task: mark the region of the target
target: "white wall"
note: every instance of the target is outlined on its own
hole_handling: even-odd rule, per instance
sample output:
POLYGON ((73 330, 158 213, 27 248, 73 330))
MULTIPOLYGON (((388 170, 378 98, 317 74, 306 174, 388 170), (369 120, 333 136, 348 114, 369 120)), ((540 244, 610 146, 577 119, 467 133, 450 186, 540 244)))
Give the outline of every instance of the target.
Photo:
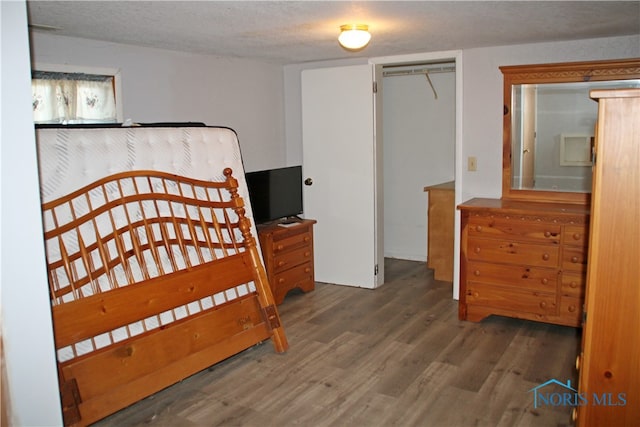
POLYGON ((2 380, 8 387, 8 396, 3 395, 3 403, 8 402, 10 426, 54 426, 62 424, 55 359, 42 230, 34 131, 32 114, 26 10, 25 1, 0 1, 1 27, 1 86, 0 193, 2 199, 0 230, 1 324, 6 370, 2 380))
MULTIPOLYGON (((462 200, 473 197, 501 197, 502 147, 502 75, 498 67, 504 65, 510 65, 578 61, 640 57, 640 36, 629 36, 569 41, 480 48, 463 50, 463 142, 461 155, 465 165, 467 156, 477 156, 477 172, 462 171, 462 200)), ((292 64, 284 67, 285 113, 285 125, 287 162, 291 164, 300 163, 302 158, 300 74, 303 69, 366 63, 366 59, 359 58, 351 61, 331 61, 314 63, 292 64)))
POLYGON ((607 38, 572 41, 471 49, 463 51, 463 134, 462 159, 472 156, 477 157, 477 172, 462 171, 462 201, 474 197, 501 197, 502 147, 502 127, 503 81, 499 66, 511 65, 610 59, 640 57, 640 36, 623 37, 607 38))
MULTIPOLYGON (((526 64, 595 60, 640 57, 640 35, 569 41, 468 49, 462 51, 462 69, 457 70, 462 76, 462 144, 456 154, 456 165, 462 170, 456 170, 456 201, 461 202, 474 197, 501 197, 502 151, 502 126, 503 82, 499 66, 526 64), (470 155, 477 158, 477 172, 466 171, 466 160, 470 155)), ((360 57, 351 61, 331 61, 324 63, 289 64, 284 68, 285 112, 285 125, 287 162, 291 164, 302 162, 300 73, 304 69, 365 63, 360 57)), ((453 297, 457 299, 459 290, 456 274, 454 281, 453 297)), ((459 227, 456 226, 456 241, 459 241, 459 227)), ((385 63, 391 63, 393 57, 386 57, 385 63)), ((459 225, 459 214, 455 221, 459 225)))
POLYGON ((202 55, 59 36, 42 33, 34 33, 31 40, 32 62, 48 64, 66 64, 91 67, 115 68, 121 70, 124 118, 139 122, 194 121, 230 127, 238 133, 246 169, 248 171, 284 166, 286 161, 284 127, 284 95, 282 66, 250 60, 202 55))
POLYGON ((427 261, 427 194, 423 191, 424 187, 454 180, 455 142, 455 72, 430 74, 430 78, 438 95, 437 99, 424 75, 416 75, 385 77, 382 82, 383 116, 384 235, 384 253, 385 257, 427 261))

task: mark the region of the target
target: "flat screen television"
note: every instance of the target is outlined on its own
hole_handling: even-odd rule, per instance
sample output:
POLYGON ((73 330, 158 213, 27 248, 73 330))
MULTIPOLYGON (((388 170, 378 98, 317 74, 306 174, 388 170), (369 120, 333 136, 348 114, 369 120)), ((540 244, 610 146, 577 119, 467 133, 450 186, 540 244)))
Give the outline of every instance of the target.
POLYGON ((259 224, 278 220, 285 221, 303 213, 302 178, 302 166, 292 166, 246 173, 245 175, 255 222, 259 224))

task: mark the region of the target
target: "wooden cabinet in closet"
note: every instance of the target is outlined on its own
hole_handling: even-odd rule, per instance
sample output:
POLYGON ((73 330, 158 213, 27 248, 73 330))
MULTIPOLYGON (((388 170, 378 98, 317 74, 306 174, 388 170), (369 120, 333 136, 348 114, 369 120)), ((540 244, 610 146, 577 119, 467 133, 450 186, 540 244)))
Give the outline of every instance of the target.
POLYGON ((457 207, 461 212, 461 243, 459 319, 464 320, 478 321, 490 315, 500 315, 570 326, 579 326, 581 322, 586 257, 585 234, 588 224, 588 208, 580 205, 487 199, 473 199, 457 207))
POLYGON ((436 185, 424 187, 424 191, 428 194, 427 233, 427 267, 434 270, 434 278, 437 280, 453 282, 454 248, 455 188, 455 182, 452 181, 436 185))

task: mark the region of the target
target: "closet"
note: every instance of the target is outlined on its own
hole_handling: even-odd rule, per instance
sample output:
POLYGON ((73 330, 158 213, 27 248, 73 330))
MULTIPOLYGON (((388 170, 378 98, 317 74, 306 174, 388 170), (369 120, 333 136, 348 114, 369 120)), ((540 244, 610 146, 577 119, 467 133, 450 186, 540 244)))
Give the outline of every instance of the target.
MULTIPOLYGON (((424 261, 432 261, 427 246, 428 236, 428 222, 427 201, 432 193, 424 193, 424 188, 450 182, 453 194, 455 154, 455 97, 456 71, 454 62, 439 62, 390 65, 383 66, 382 92, 383 112, 382 117, 383 143, 384 209, 384 252, 386 257, 424 261)), ((453 259, 453 235, 451 235, 449 245, 449 260, 453 259)), ((450 274, 442 280, 453 281, 450 274)), ((451 199, 451 212, 454 212, 454 203, 451 199)))

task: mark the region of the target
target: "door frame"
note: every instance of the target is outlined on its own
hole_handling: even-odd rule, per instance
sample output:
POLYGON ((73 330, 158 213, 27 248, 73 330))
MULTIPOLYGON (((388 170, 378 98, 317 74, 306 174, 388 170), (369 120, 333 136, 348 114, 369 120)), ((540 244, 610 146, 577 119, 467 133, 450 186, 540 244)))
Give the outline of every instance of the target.
MULTIPOLYGON (((457 205, 463 202, 462 195, 463 166, 462 147, 463 116, 462 111, 463 89, 463 69, 462 50, 448 51, 389 56, 369 58, 368 63, 375 65, 398 65, 427 62, 451 61, 455 63, 456 70, 455 83, 456 96, 455 103, 455 160, 454 164, 455 184, 455 204, 457 205)), ((460 216, 456 209, 455 217, 454 242, 454 266, 453 289, 453 299, 459 300, 459 266, 460 260, 458 255, 460 252, 460 216)), ((381 194, 381 188, 376 188, 376 204, 383 204, 383 198, 378 196, 381 194)), ((381 209, 381 206, 377 206, 376 209, 381 209)), ((377 178, 379 174, 376 170, 377 178)))

